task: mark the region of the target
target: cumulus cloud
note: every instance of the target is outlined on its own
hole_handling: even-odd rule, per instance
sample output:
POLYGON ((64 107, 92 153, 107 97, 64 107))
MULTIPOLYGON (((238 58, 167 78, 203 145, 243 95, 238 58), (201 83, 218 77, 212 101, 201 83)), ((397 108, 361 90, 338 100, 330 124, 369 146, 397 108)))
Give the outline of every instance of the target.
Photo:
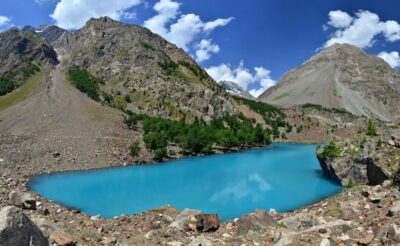
POLYGON ((82 27, 86 22, 88 20, 93 17, 96 18, 103 16, 108 16, 114 19, 119 20, 123 18, 132 17, 127 10, 141 3, 141 0, 62 0, 58 2, 54 11, 50 16, 51 18, 55 20, 56 24, 62 28, 69 29, 76 29, 82 27))
POLYGON ((246 90, 250 92, 253 96, 257 97, 263 92, 271 86, 275 85, 276 81, 272 80, 270 76, 270 71, 265 68, 261 67, 255 67, 253 72, 249 69, 245 67, 242 60, 237 67, 233 67, 228 64, 221 64, 218 66, 211 67, 206 69, 207 73, 216 81, 223 81, 223 80, 235 82, 236 83, 246 90), (255 87, 257 89, 248 89, 251 87, 255 87))
POLYGON ((400 67, 400 57, 399 52, 394 51, 392 52, 381 52, 378 54, 378 58, 379 57, 386 61, 392 68, 396 68, 400 67))
POLYGON ((211 55, 211 53, 218 53, 220 49, 218 45, 217 44, 213 44, 211 40, 207 40, 203 39, 194 47, 198 50, 196 50, 196 56, 195 58, 197 62, 201 62, 210 59, 211 55))
POLYGON ((330 11, 329 14, 329 20, 328 25, 329 25, 336 28, 344 28, 348 27, 351 23, 353 19, 349 14, 340 10, 335 10, 337 11, 330 11))
POLYGON ((11 26, 11 19, 9 17, 5 16, 0 16, 0 31, 4 31, 2 30, 6 29, 11 26))
POLYGON ((369 11, 361 10, 356 13, 354 18, 345 12, 338 10, 329 12, 329 20, 326 26, 330 26, 336 30, 332 33, 330 38, 324 45, 324 47, 328 47, 335 43, 348 43, 362 48, 371 47, 374 43, 375 40, 378 35, 382 35, 387 41, 392 42, 400 40, 400 25, 396 21, 390 20, 385 22, 380 20, 378 15, 369 11))
POLYGON ((197 15, 193 13, 183 14, 179 10, 181 3, 171 0, 161 0, 155 4, 153 9, 158 13, 144 22, 144 26, 168 40, 188 52, 193 47, 196 51, 196 59, 200 62, 209 59, 212 53, 218 53, 220 49, 218 45, 214 43, 208 36, 213 31, 218 27, 227 26, 234 18, 232 17, 223 19, 222 17, 212 21, 205 22, 197 15))

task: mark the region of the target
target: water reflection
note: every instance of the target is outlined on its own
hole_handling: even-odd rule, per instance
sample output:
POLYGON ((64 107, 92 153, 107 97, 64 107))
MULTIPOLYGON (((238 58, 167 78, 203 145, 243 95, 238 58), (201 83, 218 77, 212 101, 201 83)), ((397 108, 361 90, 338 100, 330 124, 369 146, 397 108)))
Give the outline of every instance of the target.
POLYGON ((244 198, 249 199, 253 202, 256 202, 264 199, 267 191, 271 190, 272 186, 267 182, 258 174, 253 174, 248 176, 248 177, 237 182, 233 182, 228 184, 221 190, 213 194, 209 200, 213 202, 225 202, 228 200, 240 200, 244 198))

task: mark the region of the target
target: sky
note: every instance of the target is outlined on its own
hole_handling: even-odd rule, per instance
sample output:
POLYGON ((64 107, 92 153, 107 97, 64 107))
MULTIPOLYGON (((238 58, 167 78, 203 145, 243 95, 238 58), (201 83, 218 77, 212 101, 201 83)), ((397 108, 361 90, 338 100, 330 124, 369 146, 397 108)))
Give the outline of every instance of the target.
POLYGON ((173 0, 1 0, 0 5, 0 32, 12 27, 20 28, 26 25, 38 26, 42 24, 55 24, 65 29, 72 30, 81 28, 90 17, 108 16, 126 23, 132 23, 146 27, 183 49, 197 61, 216 81, 223 80, 234 81, 256 96, 277 82, 289 70, 297 67, 319 51, 335 43, 350 43, 363 49, 368 53, 379 56, 395 69, 400 69, 400 0, 379 1, 375 0, 309 0, 305 1, 291 0, 173 0))

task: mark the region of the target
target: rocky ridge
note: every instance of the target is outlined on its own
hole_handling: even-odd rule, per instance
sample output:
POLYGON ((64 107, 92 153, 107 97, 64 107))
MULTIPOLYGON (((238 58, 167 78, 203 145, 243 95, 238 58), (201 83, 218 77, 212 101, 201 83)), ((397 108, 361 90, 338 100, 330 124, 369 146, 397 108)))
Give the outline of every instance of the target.
POLYGON ((206 120, 226 114, 237 114, 238 111, 233 104, 232 98, 219 86, 208 75, 204 70, 196 64, 194 60, 183 51, 159 36, 142 27, 125 24, 106 17, 89 20, 83 28, 73 32, 65 33, 55 42, 54 46, 63 60, 62 65, 66 70, 70 67, 76 67, 87 70, 95 76, 105 81, 105 85, 101 89, 103 94, 118 100, 129 97, 131 102, 123 102, 122 108, 138 113, 144 113, 150 116, 159 116, 164 118, 179 119, 185 116, 189 118, 202 117, 206 120))
POLYGON ((385 61, 375 56, 367 54, 357 47, 347 44, 334 44, 311 58, 299 67, 288 72, 282 78, 275 86, 270 88, 259 96, 258 100, 269 103, 283 106, 300 105, 308 103, 316 104, 331 108, 343 108, 352 113, 358 115, 362 115, 386 121, 395 121, 399 119, 400 114, 399 110, 400 106, 399 102, 400 98, 400 74, 389 66, 385 61))
POLYGON ((246 99, 253 100, 255 100, 255 97, 241 87, 241 86, 234 82, 230 81, 219 81, 218 84, 224 88, 227 92, 234 96, 237 96, 242 97, 246 99))

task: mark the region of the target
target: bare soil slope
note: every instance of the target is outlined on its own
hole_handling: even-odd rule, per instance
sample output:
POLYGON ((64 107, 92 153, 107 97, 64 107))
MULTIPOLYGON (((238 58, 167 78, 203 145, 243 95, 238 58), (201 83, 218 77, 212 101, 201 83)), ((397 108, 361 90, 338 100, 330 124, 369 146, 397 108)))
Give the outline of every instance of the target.
POLYGON ((299 105, 308 103, 317 104, 327 107, 334 108, 343 108, 352 113, 358 115, 362 115, 375 118, 386 121, 394 121, 399 119, 400 113, 400 74, 394 70, 380 58, 367 54, 358 48, 347 44, 335 44, 311 58, 300 67, 285 74, 283 78, 279 81, 277 85, 269 89, 260 96, 258 100, 276 105, 287 106, 299 105))
MULTIPOLYGON (((31 162, 37 165, 50 166, 57 170, 100 167, 132 161, 127 155, 129 143, 135 139, 140 139, 142 135, 137 132, 127 129, 123 122, 123 116, 119 111, 103 106, 87 97, 65 81, 64 73, 58 68, 48 69, 37 76, 33 90, 28 98, 16 104, 0 110, 0 135, 2 140, 0 144, 0 156, 3 160, 3 166, 15 164, 20 165, 31 162)), ((22 87, 6 96, 11 96, 26 88, 22 87)), ((5 99, 0 97, 0 103, 5 99)), ((146 158, 146 153, 143 153, 143 158, 146 158)))

